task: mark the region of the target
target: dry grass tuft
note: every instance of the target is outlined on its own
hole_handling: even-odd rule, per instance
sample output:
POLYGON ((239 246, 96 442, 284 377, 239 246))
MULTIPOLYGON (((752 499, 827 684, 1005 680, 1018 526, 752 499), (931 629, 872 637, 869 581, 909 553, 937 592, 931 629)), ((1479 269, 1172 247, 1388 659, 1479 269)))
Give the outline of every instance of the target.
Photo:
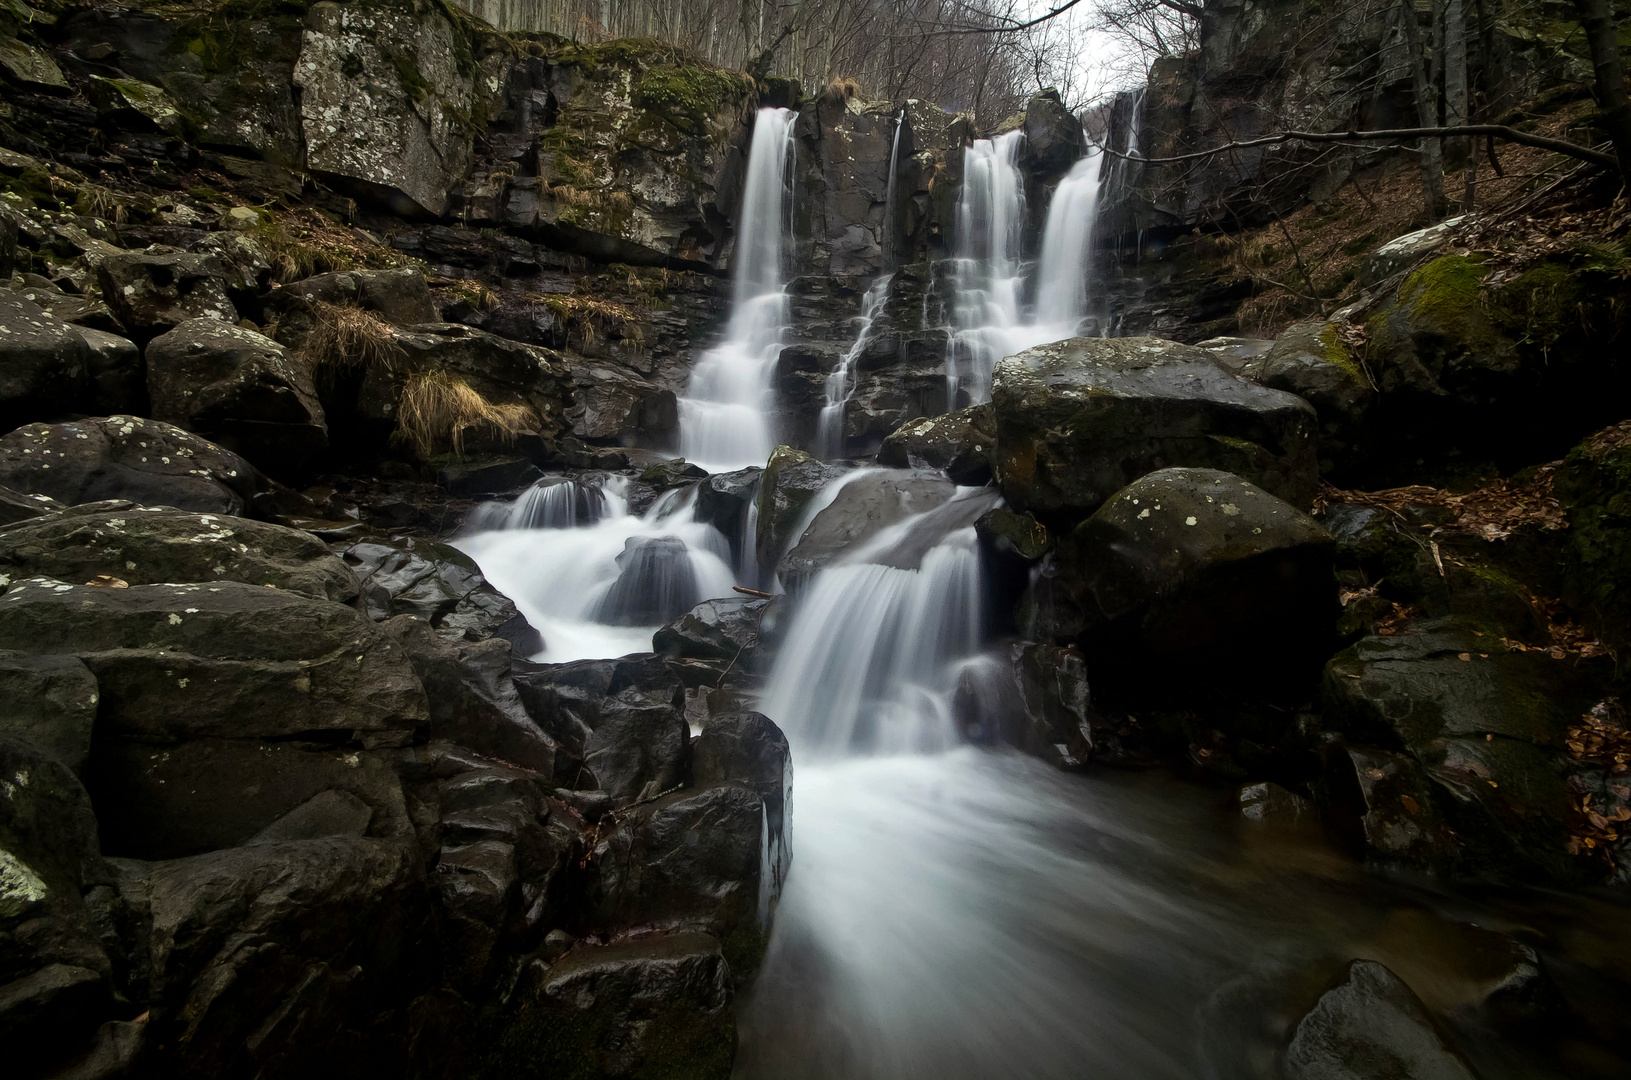
POLYGON ((530 297, 532 301, 541 304, 557 316, 567 327, 577 330, 586 346, 591 345, 612 326, 616 326, 622 338, 639 347, 644 343, 639 313, 630 306, 588 297, 553 294, 530 297))
POLYGON ((862 96, 862 90, 860 85, 855 79, 846 77, 835 77, 828 84, 827 93, 836 100, 860 100, 862 96))
POLYGON ((472 430, 486 429, 508 445, 521 433, 538 427, 538 417, 532 408, 522 404, 493 404, 462 379, 444 372, 430 372, 410 376, 401 394, 398 412, 398 431, 422 459, 430 459, 443 447, 450 447, 455 455, 462 456, 466 433, 472 430))
POLYGON ((389 368, 401 355, 395 328, 375 314, 352 305, 338 305, 318 301, 314 305, 314 324, 301 347, 300 359, 314 371, 354 368, 389 368))

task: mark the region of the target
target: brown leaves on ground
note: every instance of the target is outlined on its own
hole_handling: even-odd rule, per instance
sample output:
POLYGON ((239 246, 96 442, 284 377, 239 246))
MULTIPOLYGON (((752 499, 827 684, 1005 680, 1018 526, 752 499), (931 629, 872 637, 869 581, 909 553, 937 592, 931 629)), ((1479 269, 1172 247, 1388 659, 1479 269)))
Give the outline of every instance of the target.
POLYGON ((1592 856, 1615 863, 1611 847, 1621 839, 1627 822, 1631 822, 1631 750, 1631 731, 1627 731, 1625 711, 1617 699, 1609 698, 1600 703, 1567 730, 1565 744, 1568 756, 1604 768, 1609 780, 1598 790, 1587 790, 1582 777, 1572 777, 1569 785, 1566 848, 1571 854, 1592 856))
POLYGON ((1455 513, 1454 522, 1442 527, 1467 532, 1491 541, 1504 539, 1527 525, 1546 530, 1560 530, 1569 527, 1566 515, 1553 490, 1556 462, 1536 468, 1525 480, 1497 479, 1463 495, 1425 485, 1412 485, 1370 492, 1344 490, 1325 485, 1316 497, 1315 510, 1337 503, 1374 507, 1402 518, 1407 507, 1439 507, 1455 513))
POLYGON ((1625 711, 1618 699, 1608 698, 1596 705, 1575 724, 1567 729, 1565 744, 1571 757, 1584 761, 1604 763, 1615 776, 1631 773, 1631 731, 1627 731, 1625 711))

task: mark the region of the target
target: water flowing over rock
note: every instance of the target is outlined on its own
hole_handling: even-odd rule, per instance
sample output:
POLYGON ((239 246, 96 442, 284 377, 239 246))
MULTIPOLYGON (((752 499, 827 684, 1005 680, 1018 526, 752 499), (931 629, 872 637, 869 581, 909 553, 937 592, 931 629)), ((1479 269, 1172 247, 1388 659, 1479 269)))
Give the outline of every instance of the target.
POLYGON ((787 177, 795 114, 786 109, 763 109, 756 120, 735 254, 732 310, 723 341, 697 359, 688 393, 680 399, 681 454, 688 460, 716 469, 736 468, 765 462, 774 443, 770 403, 770 378, 789 319, 784 248, 792 207, 787 177))

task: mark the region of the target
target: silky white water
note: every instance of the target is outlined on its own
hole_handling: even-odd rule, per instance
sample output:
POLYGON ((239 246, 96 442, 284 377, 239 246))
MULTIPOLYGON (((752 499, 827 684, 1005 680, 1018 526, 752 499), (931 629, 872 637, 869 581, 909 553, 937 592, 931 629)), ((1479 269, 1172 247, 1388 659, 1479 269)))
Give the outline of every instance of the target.
POLYGON ((953 406, 989 400, 992 371, 1000 359, 1039 344, 1077 336, 1088 313, 1091 258, 1103 155, 1093 151, 1076 163, 1052 194, 1042 233, 1041 259, 1030 268, 1036 278, 1029 289, 1021 242, 1028 209, 1017 159, 1024 135, 1016 130, 992 140, 978 140, 965 149, 965 181, 958 203, 953 316, 946 362, 948 400, 953 406), (1036 297, 1028 308, 1025 302, 1028 291, 1036 297))
POLYGON ((486 504, 472 513, 472 531, 452 543, 476 560, 490 582, 511 599, 544 638, 545 650, 533 659, 554 663, 650 651, 653 632, 702 600, 731 595, 736 581, 729 541, 710 524, 694 520, 694 491, 669 491, 642 516, 630 515, 621 489, 627 482, 615 476, 607 478, 600 492, 607 508, 603 516, 585 523, 535 527, 528 507, 552 497, 558 505, 568 497, 553 494, 560 482, 546 481, 525 493, 513 504, 486 504))
POLYGON ((786 288, 785 244, 791 229, 792 198, 789 183, 795 113, 785 109, 761 109, 757 115, 749 157, 733 267, 734 281, 732 306, 722 342, 698 356, 686 394, 679 400, 681 456, 714 472, 764 464, 774 446, 772 376, 791 318, 786 288))
POLYGON ((869 287, 863 297, 856 336, 825 383, 825 403, 819 416, 818 439, 823 456, 830 459, 843 456, 845 411, 855 387, 854 371, 857 361, 870 340, 873 326, 887 300, 893 275, 887 274, 875 280, 869 287))

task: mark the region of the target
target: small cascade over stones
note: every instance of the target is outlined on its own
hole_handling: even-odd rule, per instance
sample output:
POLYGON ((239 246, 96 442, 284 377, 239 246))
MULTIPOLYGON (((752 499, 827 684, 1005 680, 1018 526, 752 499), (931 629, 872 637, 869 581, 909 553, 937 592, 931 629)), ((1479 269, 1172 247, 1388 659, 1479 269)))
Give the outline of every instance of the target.
POLYGON ((749 156, 734 266, 733 304, 723 341, 700 356, 692 372, 689 389, 679 402, 681 456, 712 471, 764 464, 774 443, 771 392, 773 371, 791 318, 786 285, 785 245, 791 230, 792 194, 788 181, 793 150, 794 111, 771 107, 758 112, 749 156))
POLYGON ((845 410, 855 389, 855 365, 871 338, 873 325, 887 302, 893 274, 886 274, 873 282, 864 295, 858 322, 857 335, 826 382, 826 402, 820 414, 818 438, 823 457, 831 459, 844 456, 844 422, 845 410))
POLYGON ((456 545, 479 562, 491 582, 504 592, 542 633, 546 648, 537 658, 552 663, 620 655, 649 649, 653 632, 705 599, 730 595, 737 580, 730 541, 712 524, 696 520, 697 491, 694 486, 665 492, 642 516, 630 513, 624 476, 610 476, 597 487, 582 481, 543 481, 512 504, 483 504, 471 516, 473 531, 455 540, 456 545), (576 516, 584 506, 602 507, 597 516, 576 516), (533 512, 547 504, 549 513, 533 512), (557 495, 559 489, 579 491, 557 495))
POLYGON ((992 140, 978 140, 965 149, 965 182, 957 207, 957 246, 953 308, 946 363, 947 395, 952 407, 989 400, 992 371, 1000 359, 1037 345, 1078 335, 1089 312, 1092 257, 1104 155, 1094 152, 1078 161, 1059 184, 1051 198, 1042 234, 1041 261, 1027 266, 1020 250, 1027 211, 1022 178, 1017 163, 1024 135, 1016 130, 992 140), (1034 281, 1027 281, 1027 270, 1034 272, 1034 281))

